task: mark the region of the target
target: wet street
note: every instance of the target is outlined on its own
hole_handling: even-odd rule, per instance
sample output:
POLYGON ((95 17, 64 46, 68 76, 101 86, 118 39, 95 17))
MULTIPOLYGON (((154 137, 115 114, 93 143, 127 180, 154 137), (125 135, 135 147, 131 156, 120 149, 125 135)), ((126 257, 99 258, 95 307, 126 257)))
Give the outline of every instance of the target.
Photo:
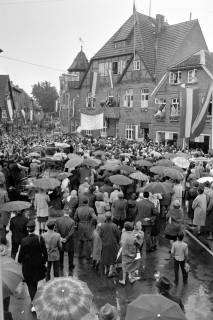
MULTIPOLYGON (((121 319, 125 319, 126 306, 141 293, 156 293, 154 274, 157 271, 169 278, 172 282, 174 279, 173 264, 169 254, 169 247, 167 241, 162 238, 157 251, 147 255, 146 266, 142 279, 136 282, 132 285, 128 283, 124 288, 117 283, 118 278, 110 279, 100 275, 91 268, 91 264, 84 260, 79 260, 76 256, 75 261, 75 268, 74 275, 87 283, 94 295, 94 300, 96 304, 97 308, 99 308, 108 302, 119 307, 121 314, 121 319)), ((191 320, 213 320, 213 257, 194 240, 187 236, 186 239, 189 245, 189 258, 191 269, 189 275, 189 281, 187 286, 183 286, 181 276, 179 286, 172 289, 172 293, 181 297, 185 306, 186 314, 187 318, 191 320)), ((30 307, 30 300, 28 295, 27 288, 25 288, 24 298, 20 299, 11 296, 11 303, 10 307, 14 320, 36 320, 36 316, 29 311, 30 307)))

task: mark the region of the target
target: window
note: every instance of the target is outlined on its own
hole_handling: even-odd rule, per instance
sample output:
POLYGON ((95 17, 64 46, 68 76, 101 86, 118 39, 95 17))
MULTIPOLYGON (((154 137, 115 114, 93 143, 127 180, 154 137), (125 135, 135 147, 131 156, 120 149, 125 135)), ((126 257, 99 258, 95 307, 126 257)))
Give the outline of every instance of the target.
POLYGON ((116 61, 115 60, 112 64, 112 73, 114 74, 118 74, 118 62, 116 61))
POLYGON ((117 48, 122 48, 126 46, 126 41, 124 40, 120 41, 118 41, 114 43, 114 47, 117 48))
POLYGON ((181 83, 181 71, 178 71, 174 72, 170 72, 169 79, 169 83, 172 84, 177 84, 181 83))
POLYGON ((92 130, 87 130, 85 131, 87 136, 92 136, 92 130))
POLYGON ((129 124, 130 125, 126 125, 125 130, 125 138, 129 140, 133 140, 135 137, 135 125, 129 124))
POLYGON ((127 107, 132 108, 133 106, 133 89, 127 89, 124 96, 124 107, 127 107))
POLYGON ((180 116, 180 106, 179 99, 175 98, 173 98, 172 101, 170 112, 170 118, 173 119, 174 119, 180 116))
POLYGON ((107 137, 107 122, 108 121, 104 120, 103 127, 104 128, 100 130, 100 133, 101 137, 107 137))
POLYGON ((140 70, 140 60, 134 60, 133 63, 133 70, 140 70))
POLYGON ((195 69, 191 70, 189 70, 188 73, 188 83, 192 83, 197 82, 197 70, 195 69))
POLYGON ((212 116, 212 99, 209 103, 207 114, 207 116, 212 116))
POLYGON ((145 89, 141 89, 141 108, 146 108, 144 109, 148 108, 149 93, 149 89, 147 88, 143 88, 145 89))
POLYGON ((107 76, 109 75, 109 71, 112 67, 112 66, 111 62, 105 62, 103 63, 99 63, 99 72, 100 76, 107 76))
POLYGON ((95 99, 96 98, 92 97, 91 93, 88 93, 86 99, 86 108, 90 108, 94 109, 95 107, 95 99))

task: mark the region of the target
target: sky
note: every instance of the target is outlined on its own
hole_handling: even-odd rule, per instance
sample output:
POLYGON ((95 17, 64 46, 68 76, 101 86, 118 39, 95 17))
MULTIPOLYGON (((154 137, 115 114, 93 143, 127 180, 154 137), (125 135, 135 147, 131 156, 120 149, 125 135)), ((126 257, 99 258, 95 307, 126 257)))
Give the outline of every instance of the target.
MULTIPOLYGON (((0 47, 4 52, 0 54, 0 74, 9 74, 11 80, 30 94, 32 89, 32 85, 38 82, 44 81, 48 81, 58 89, 59 87, 59 77, 72 63, 80 48, 80 42, 79 38, 82 38, 83 44, 83 49, 88 59, 92 57, 131 15, 133 10, 133 0, 0 0, 0 47), (25 61, 32 64, 26 64, 12 59, 25 61), (31 65, 33 64, 45 66, 47 68, 31 65)), ((154 17, 159 13, 164 15, 170 25, 188 20, 192 12, 192 19, 198 19, 208 46, 209 50, 213 52, 213 39, 212 35, 213 25, 213 0, 151 0, 151 16, 154 17)), ((149 15, 149 6, 150 0, 135 0, 137 12, 149 15)))

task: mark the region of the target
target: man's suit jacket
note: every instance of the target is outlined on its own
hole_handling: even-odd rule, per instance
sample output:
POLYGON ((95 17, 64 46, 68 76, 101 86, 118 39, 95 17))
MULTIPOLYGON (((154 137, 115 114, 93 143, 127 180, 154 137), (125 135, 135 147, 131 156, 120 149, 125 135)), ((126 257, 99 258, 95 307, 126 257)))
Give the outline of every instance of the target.
POLYGON ((62 243, 62 249, 67 252, 75 250, 74 249, 74 238, 75 224, 73 219, 68 216, 63 216, 56 220, 56 230, 61 236, 61 237, 66 239, 66 243, 62 243))
POLYGON ((155 208, 153 203, 147 199, 142 199, 136 203, 136 221, 141 221, 145 218, 150 218, 154 215, 156 214, 155 208))
POLYGON ((27 234, 27 229, 26 227, 28 220, 24 215, 21 215, 19 214, 17 215, 11 219, 10 224, 10 229, 12 233, 12 242, 15 243, 20 243, 22 239, 26 237, 28 233, 27 234))

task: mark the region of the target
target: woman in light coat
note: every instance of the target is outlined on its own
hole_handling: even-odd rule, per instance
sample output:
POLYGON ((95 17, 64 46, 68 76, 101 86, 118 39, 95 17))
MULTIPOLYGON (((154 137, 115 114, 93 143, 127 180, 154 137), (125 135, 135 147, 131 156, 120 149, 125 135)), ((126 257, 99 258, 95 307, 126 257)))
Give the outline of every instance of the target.
POLYGON ((197 231, 199 235, 201 232, 201 227, 204 226, 205 226, 206 220, 207 201, 207 200, 206 196, 204 192, 204 188, 201 184, 198 188, 198 195, 194 200, 192 204, 192 208, 194 209, 194 215, 193 224, 197 226, 197 231))

